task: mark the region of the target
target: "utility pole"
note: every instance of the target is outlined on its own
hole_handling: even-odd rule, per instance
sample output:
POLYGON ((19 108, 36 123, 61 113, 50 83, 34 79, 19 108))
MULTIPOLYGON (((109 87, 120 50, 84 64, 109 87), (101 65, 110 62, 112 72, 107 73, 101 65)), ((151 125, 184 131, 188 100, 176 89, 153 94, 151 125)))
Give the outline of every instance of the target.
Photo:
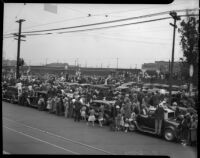
POLYGON ((20 43, 21 41, 25 41, 26 40, 21 40, 21 37, 27 37, 25 35, 21 35, 21 28, 22 22, 26 21, 24 19, 20 19, 17 21, 15 21, 19 23, 19 32, 17 35, 16 33, 12 35, 19 37, 18 38, 18 40, 17 38, 18 42, 17 56, 17 60, 16 73, 16 79, 19 79, 20 75, 19 73, 20 61, 20 43))
POLYGON ((117 70, 118 68, 118 58, 116 58, 117 60, 117 70))
POLYGON ((169 85, 169 102, 170 106, 172 104, 171 99, 172 101, 172 81, 173 71, 174 57, 174 53, 175 39, 176 27, 177 29, 176 21, 179 20, 180 20, 180 16, 177 16, 177 13, 173 11, 169 13, 172 17, 174 20, 174 24, 170 23, 171 26, 173 26, 173 38, 172 53, 171 59, 170 70, 169 85))

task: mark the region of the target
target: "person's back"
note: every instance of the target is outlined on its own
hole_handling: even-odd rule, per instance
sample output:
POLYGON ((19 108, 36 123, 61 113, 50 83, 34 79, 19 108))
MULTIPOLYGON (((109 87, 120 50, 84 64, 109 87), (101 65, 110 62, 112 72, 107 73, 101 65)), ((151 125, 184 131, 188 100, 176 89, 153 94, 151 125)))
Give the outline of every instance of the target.
POLYGON ((91 109, 89 112, 90 116, 93 116, 95 113, 94 109, 91 109))
POLYGON ((155 118, 159 119, 163 119, 164 117, 164 110, 162 106, 158 106, 155 112, 155 118))

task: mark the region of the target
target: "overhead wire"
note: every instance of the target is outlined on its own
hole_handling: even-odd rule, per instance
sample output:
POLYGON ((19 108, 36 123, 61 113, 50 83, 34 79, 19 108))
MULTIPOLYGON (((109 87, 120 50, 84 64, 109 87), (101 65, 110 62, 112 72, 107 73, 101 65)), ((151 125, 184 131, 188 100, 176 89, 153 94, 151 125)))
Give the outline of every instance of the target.
MULTIPOLYGON (((131 23, 118 25, 110 26, 102 27, 94 28, 79 30, 70 31, 60 32, 55 32, 58 34, 68 33, 81 32, 87 31, 98 30, 104 29, 117 27, 121 27, 135 24, 147 23, 148 22, 158 21, 166 19, 170 19, 172 17, 167 17, 163 18, 153 19, 151 20, 143 21, 131 23)), ((40 33, 38 34, 25 34, 23 35, 29 36, 44 35, 49 35, 54 33, 40 33)), ((179 15, 182 16, 189 16, 187 15, 179 15)), ((194 16, 194 14, 190 15, 193 16, 194 16)))
POLYGON ((96 30, 106 29, 111 28, 120 27, 136 24, 146 23, 150 22, 163 20, 167 19, 171 19, 171 17, 165 17, 163 18, 154 19, 143 21, 130 23, 124 24, 115 25, 111 26, 100 27, 96 28, 92 28, 80 30, 70 31, 62 32, 58 32, 58 34, 68 33, 79 32, 89 31, 96 30))
MULTIPOLYGON (((136 24, 138 24, 150 22, 163 20, 172 18, 170 17, 166 17, 162 18, 154 19, 144 21, 136 22, 132 23, 122 24, 110 26, 100 27, 96 28, 92 28, 80 30, 69 31, 63 32, 57 32, 58 34, 69 33, 78 32, 89 31, 103 29, 118 27, 126 26, 136 24)), ((53 33, 45 33, 43 34, 23 34, 27 36, 42 35, 48 35, 53 33)), ((178 15, 181 16, 198 16, 198 14, 192 14, 190 15, 178 15)))
MULTIPOLYGON (((77 17, 63 20, 57 21, 55 21, 47 23, 36 25, 35 25, 28 27, 23 28, 23 29, 27 29, 36 27, 43 26, 51 24, 59 23, 68 21, 80 19, 85 18, 89 18, 86 16, 80 16, 82 17, 77 17)), ((119 11, 107 13, 99 14, 91 14, 91 17, 97 16, 101 16, 109 14, 116 14, 124 12, 132 12, 140 10, 149 9, 153 9, 151 8, 141 8, 143 9, 130 10, 126 11, 128 10, 124 11, 119 11)), ((66 8, 62 6, 60 7, 62 7, 66 9, 68 8, 66 8)), ((75 9, 70 8, 69 9, 73 10, 75 9)), ((77 10, 76 10, 76 11, 81 12, 77 10)), ((19 14, 18 12, 17 16, 19 14)))
MULTIPOLYGON (((156 13, 145 15, 134 17, 127 18, 115 20, 102 22, 90 24, 82 25, 67 27, 59 28, 51 29, 43 30, 27 31, 21 32, 24 33, 32 33, 41 32, 54 31, 67 29, 78 28, 92 26, 106 24, 118 22, 127 21, 135 19, 144 18, 156 16, 166 14, 170 12, 171 11, 167 11, 163 12, 156 13)), ((182 9, 180 10, 176 10, 176 12, 188 11, 188 9, 182 9)), ((197 10, 196 8, 194 9, 189 9, 190 11, 197 10)))
MULTIPOLYGON (((162 20, 166 19, 170 19, 172 17, 166 17, 164 18, 155 19, 151 20, 138 22, 131 23, 125 24, 116 25, 112 26, 108 26, 95 28, 84 29, 80 30, 67 31, 63 32, 55 32, 58 34, 68 33, 81 32, 87 31, 98 30, 110 28, 119 27, 131 25, 136 24, 149 22, 162 20)), ((33 35, 45 35, 43 34, 28 34, 24 33, 24 35, 28 36, 33 35)))

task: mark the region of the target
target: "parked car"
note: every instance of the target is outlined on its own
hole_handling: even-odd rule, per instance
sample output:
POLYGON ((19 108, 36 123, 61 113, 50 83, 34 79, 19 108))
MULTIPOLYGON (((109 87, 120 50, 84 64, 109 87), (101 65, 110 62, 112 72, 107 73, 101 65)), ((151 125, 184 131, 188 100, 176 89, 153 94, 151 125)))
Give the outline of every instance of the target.
POLYGON ((3 98, 2 99, 11 103, 18 103, 18 89, 14 86, 9 86, 5 89, 3 89, 2 94, 3 92, 2 96, 3 98))
POLYGON ((94 117, 98 118, 98 115, 97 114, 101 105, 104 105, 104 119, 103 124, 105 125, 109 125, 111 117, 112 107, 114 106, 115 102, 116 101, 101 100, 93 100, 90 106, 90 107, 94 108, 95 112, 96 112, 96 116, 94 117))
POLYGON ((135 86, 137 85, 137 82, 126 82, 128 83, 124 83, 120 86, 128 87, 135 86))
MULTIPOLYGON (((166 112, 164 114, 164 122, 162 124, 162 128, 161 133, 164 138, 168 141, 174 141, 177 137, 178 127, 179 123, 176 120, 175 116, 175 112, 172 110, 168 108, 165 108, 166 112)), ((155 108, 150 108, 148 115, 141 115, 141 114, 136 117, 135 125, 137 130, 143 132, 149 133, 155 135, 156 135, 155 130, 155 108)))
POLYGON ((121 92, 123 94, 129 93, 130 92, 130 88, 125 86, 120 86, 116 88, 115 89, 115 90, 121 92))
POLYGON ((37 109, 38 105, 37 106, 39 98, 40 94, 41 95, 44 97, 45 103, 45 108, 46 106, 46 102, 48 98, 48 91, 35 91, 35 97, 34 95, 31 99, 31 105, 29 106, 36 107, 37 109))

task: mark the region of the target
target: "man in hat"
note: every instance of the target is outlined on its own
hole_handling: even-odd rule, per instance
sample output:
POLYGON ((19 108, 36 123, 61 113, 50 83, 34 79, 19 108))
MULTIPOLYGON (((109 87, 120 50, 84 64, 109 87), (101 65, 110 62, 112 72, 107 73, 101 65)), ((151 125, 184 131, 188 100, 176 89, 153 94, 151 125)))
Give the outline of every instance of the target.
POLYGON ((181 138, 182 138, 181 142, 182 140, 181 144, 184 145, 184 146, 189 144, 190 140, 190 132, 189 128, 190 130, 191 121, 191 117, 189 113, 186 113, 183 120, 182 119, 181 126, 181 138))
POLYGON ((82 106, 80 100, 80 96, 78 99, 77 98, 75 102, 74 105, 75 103, 74 114, 75 115, 74 119, 75 123, 77 120, 79 123, 81 116, 81 108, 82 106))
POLYGON ((165 111, 163 107, 164 106, 166 105, 163 105, 167 103, 163 101, 164 102, 162 102, 158 105, 156 110, 155 113, 155 133, 160 136, 161 136, 161 131, 162 123, 164 119, 164 113, 165 111))
POLYGON ((69 101, 67 97, 67 95, 65 95, 63 99, 64 111, 65 118, 68 118, 69 114, 68 116, 69 105, 69 101))

